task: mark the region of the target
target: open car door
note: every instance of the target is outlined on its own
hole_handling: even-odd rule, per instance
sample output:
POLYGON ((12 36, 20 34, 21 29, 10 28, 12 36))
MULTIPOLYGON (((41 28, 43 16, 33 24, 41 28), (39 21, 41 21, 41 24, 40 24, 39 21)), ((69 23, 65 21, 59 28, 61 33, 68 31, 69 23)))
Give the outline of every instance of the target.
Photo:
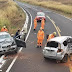
POLYGON ((17 47, 22 47, 26 48, 26 44, 25 41, 21 40, 17 38, 15 38, 15 41, 17 45, 17 47))

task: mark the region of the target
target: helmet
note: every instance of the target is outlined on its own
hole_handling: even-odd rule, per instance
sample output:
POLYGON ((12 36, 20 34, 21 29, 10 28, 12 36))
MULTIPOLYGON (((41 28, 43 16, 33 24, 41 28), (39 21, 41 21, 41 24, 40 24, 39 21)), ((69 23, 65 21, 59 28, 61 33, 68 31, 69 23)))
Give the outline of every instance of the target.
POLYGON ((40 27, 40 30, 42 30, 42 27, 40 27))
POLYGON ((2 26, 5 28, 6 28, 6 26, 2 26))
POLYGON ((54 32, 53 33, 56 37, 56 32, 54 32))

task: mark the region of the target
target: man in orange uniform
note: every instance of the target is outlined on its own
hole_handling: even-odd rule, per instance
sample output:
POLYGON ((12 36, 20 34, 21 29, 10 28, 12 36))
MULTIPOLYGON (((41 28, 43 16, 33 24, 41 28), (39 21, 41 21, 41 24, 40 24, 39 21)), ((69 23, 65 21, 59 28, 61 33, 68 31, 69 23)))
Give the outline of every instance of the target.
POLYGON ((37 21, 35 17, 34 22, 34 30, 35 30, 37 26, 37 21))
POLYGON ((53 32, 53 33, 49 35, 47 41, 55 37, 56 36, 56 32, 53 32))
POLYGON ((41 24, 42 29, 44 30, 45 21, 43 17, 42 19, 41 24))
POLYGON ((8 32, 8 30, 5 25, 3 28, 2 26, 1 32, 8 32))
POLYGON ((37 44, 37 48, 41 47, 42 45, 42 43, 44 39, 44 31, 43 31, 41 26, 39 32, 38 30, 37 39, 38 39, 37 44))

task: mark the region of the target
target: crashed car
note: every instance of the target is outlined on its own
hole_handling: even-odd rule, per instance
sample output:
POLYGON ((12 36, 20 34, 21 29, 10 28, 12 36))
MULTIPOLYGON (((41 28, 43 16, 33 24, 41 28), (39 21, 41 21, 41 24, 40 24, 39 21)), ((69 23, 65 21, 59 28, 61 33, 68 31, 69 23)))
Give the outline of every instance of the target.
POLYGON ((43 50, 43 54, 45 59, 48 58, 59 60, 62 62, 67 62, 68 61, 68 57, 72 52, 72 37, 70 36, 59 36, 61 37, 56 37, 52 39, 49 40, 43 50))
POLYGON ((18 39, 13 39, 13 37, 11 37, 9 33, 5 32, 0 32, 0 55, 3 54, 7 53, 8 52, 13 52, 17 53, 18 49, 18 47, 26 47, 25 42, 22 41, 18 39))
POLYGON ((42 19, 42 18, 46 21, 45 13, 43 12, 37 12, 37 16, 36 17, 37 21, 41 21, 42 19))

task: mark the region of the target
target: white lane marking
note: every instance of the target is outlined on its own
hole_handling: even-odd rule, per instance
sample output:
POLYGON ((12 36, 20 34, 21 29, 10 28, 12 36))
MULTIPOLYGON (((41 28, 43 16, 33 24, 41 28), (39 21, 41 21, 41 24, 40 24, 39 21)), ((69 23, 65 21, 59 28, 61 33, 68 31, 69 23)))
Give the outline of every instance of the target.
MULTIPOLYGON (((6 71, 7 72, 9 72, 15 62, 18 57, 18 54, 13 60, 12 62, 6 71)), ((22 49, 22 47, 21 47, 18 53, 20 53, 22 49)))
MULTIPOLYGON (((18 57, 18 54, 13 60, 12 62, 6 71, 7 72, 9 72, 15 62, 18 57)), ((29 11, 28 11, 31 17, 31 22, 30 29, 29 29, 25 42, 27 40, 31 30, 32 24, 32 16, 29 11)), ((19 52, 21 52, 22 48, 20 48, 19 52)))
POLYGON ((0 70, 0 72, 2 72, 2 70, 0 70))
POLYGON ((30 14, 31 20, 31 24, 27 35, 25 41, 26 42, 30 33, 32 26, 32 16, 28 10, 26 11, 30 14))
POLYGON ((2 59, 6 56, 4 55, 2 55, 0 59, 0 68, 3 66, 6 61, 7 60, 2 59))

